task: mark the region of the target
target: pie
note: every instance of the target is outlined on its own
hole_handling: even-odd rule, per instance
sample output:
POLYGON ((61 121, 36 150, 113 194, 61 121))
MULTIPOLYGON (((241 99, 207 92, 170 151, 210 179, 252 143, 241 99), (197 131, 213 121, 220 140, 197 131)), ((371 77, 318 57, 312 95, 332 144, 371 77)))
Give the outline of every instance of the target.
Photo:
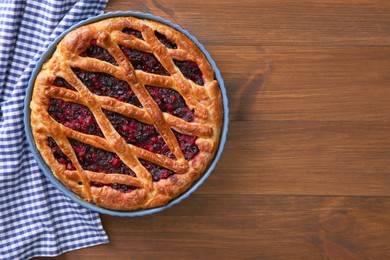
POLYGON ((103 20, 74 29, 61 40, 51 58, 46 61, 35 79, 30 107, 31 111, 31 127, 37 150, 55 176, 69 189, 85 200, 107 209, 129 211, 163 206, 189 189, 199 177, 203 175, 213 160, 219 145, 223 114, 221 92, 213 68, 200 48, 185 34, 165 24, 152 20, 133 17, 117 17, 103 20))

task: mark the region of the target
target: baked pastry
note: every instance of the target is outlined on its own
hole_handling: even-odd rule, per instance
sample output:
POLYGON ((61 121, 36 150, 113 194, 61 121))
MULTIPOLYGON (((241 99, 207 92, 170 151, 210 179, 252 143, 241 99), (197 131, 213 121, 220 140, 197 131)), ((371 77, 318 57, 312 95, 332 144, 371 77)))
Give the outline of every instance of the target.
POLYGON ((31 127, 37 149, 56 177, 68 188, 87 201, 108 209, 121 210, 132 210, 150 208, 164 205, 187 190, 207 169, 214 157, 219 144, 223 113, 220 89, 212 67, 198 46, 181 32, 165 24, 151 20, 132 17, 118 17, 104 20, 80 27, 68 33, 59 43, 52 57, 46 61, 35 79, 31 103, 31 127))

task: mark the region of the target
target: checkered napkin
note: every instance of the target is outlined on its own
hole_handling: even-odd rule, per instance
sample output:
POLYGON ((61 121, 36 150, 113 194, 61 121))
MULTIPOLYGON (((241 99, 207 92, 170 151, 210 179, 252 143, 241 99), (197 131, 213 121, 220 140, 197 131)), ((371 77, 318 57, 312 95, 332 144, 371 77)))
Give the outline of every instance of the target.
POLYGON ((103 229, 98 215, 80 206, 61 194, 47 179, 40 171, 29 149, 24 132, 23 113, 25 92, 32 71, 40 56, 47 46, 62 32, 74 24, 89 17, 102 13, 108 0, 0 0, 0 259, 27 259, 37 256, 54 256, 67 251, 108 242, 107 237, 103 229))

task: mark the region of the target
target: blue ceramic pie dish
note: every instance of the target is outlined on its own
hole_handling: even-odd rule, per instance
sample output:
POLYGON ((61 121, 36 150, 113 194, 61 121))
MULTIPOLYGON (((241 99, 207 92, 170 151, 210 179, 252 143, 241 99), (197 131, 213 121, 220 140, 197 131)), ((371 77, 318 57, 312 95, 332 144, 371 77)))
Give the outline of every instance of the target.
POLYGON ((185 30, 169 21, 152 15, 138 12, 132 12, 122 12, 108 13, 93 17, 76 24, 64 32, 51 43, 41 57, 32 73, 27 90, 24 105, 24 121, 26 137, 34 157, 43 173, 51 182, 58 189, 65 195, 74 201, 91 210, 104 214, 116 216, 128 217, 141 216, 159 212, 172 206, 180 202, 196 190, 208 177, 214 169, 223 151, 227 136, 229 119, 228 114, 228 101, 225 86, 219 70, 210 55, 205 49, 202 44, 198 42, 196 38, 191 35, 185 30), (45 61, 49 59, 56 49, 57 45, 67 33, 81 26, 102 20, 114 17, 122 17, 125 16, 131 16, 144 19, 154 20, 168 25, 183 33, 193 41, 203 52, 212 66, 215 72, 215 76, 219 84, 223 100, 223 124, 221 134, 219 147, 215 156, 211 164, 203 175, 185 192, 164 206, 148 209, 142 209, 134 211, 121 211, 106 209, 84 200, 76 194, 71 191, 56 178, 49 167, 44 161, 36 147, 30 123, 30 106, 35 79, 45 61))

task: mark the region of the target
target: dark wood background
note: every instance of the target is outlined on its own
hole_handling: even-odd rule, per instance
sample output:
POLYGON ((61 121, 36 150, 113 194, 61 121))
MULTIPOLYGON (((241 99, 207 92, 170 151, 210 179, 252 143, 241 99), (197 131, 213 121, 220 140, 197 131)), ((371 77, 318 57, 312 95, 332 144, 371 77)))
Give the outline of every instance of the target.
POLYGON ((390 259, 390 1, 282 0, 203 0, 193 1, 171 0, 111 0, 106 11, 126 10, 147 12, 170 20, 186 29, 205 45, 221 71, 228 92, 231 120, 228 139, 224 153, 214 172, 201 188, 181 203, 161 213, 144 217, 132 218, 100 216, 111 243, 62 254, 57 259, 317 259, 390 259))

